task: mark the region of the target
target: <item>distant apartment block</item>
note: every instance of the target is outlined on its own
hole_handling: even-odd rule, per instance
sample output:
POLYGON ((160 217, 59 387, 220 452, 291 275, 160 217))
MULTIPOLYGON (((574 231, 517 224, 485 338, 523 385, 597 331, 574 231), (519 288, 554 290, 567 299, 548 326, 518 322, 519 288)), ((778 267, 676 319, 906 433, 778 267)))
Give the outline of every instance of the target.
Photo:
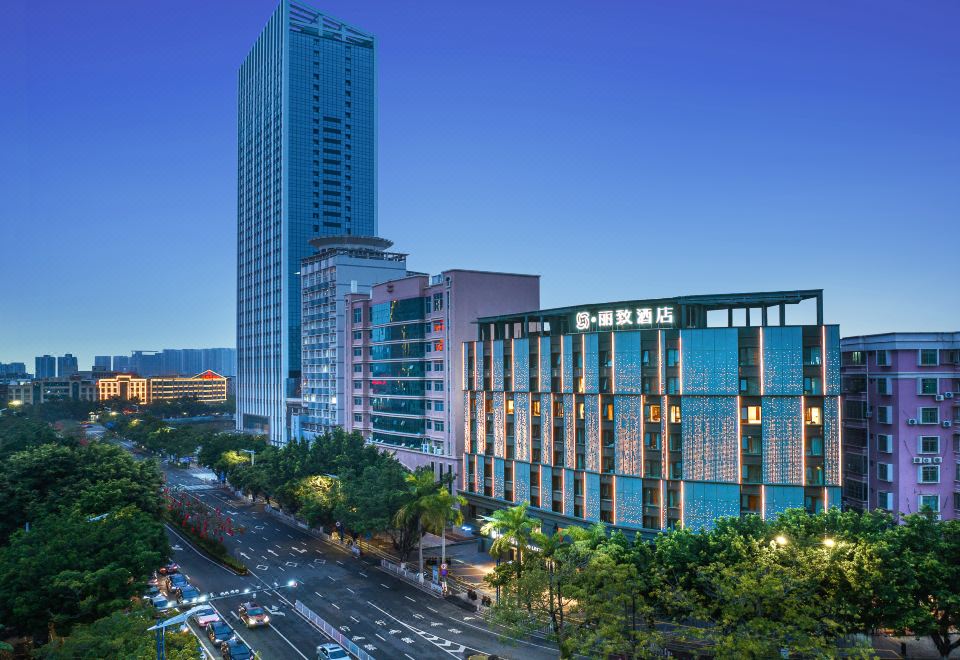
POLYGON ((432 276, 416 274, 374 285, 369 293, 353 293, 348 296, 346 338, 343 369, 346 391, 340 401, 344 428, 361 433, 366 439, 394 453, 408 468, 429 467, 437 474, 459 475, 464 447, 464 414, 461 390, 463 368, 460 349, 464 342, 475 337, 477 317, 538 308, 539 302, 539 276, 454 269, 432 276))
POLYGON ((28 377, 28 373, 26 370, 26 364, 19 362, 13 362, 9 363, 0 363, 0 379, 17 378, 24 378, 28 377))
POLYGON ((841 343, 844 401, 844 502, 846 507, 861 510, 879 509, 902 515, 917 512, 926 507, 945 519, 960 518, 960 332, 918 333, 881 334, 844 338, 841 343))
POLYGON ((35 357, 35 369, 34 378, 41 379, 56 377, 56 357, 49 355, 35 357))
POLYGON ((63 379, 77 374, 79 370, 77 357, 69 353, 57 358, 57 377, 63 379))
POLYGON ((107 355, 99 355, 94 357, 93 366, 94 370, 103 370, 108 371, 112 370, 112 361, 111 356, 107 355))

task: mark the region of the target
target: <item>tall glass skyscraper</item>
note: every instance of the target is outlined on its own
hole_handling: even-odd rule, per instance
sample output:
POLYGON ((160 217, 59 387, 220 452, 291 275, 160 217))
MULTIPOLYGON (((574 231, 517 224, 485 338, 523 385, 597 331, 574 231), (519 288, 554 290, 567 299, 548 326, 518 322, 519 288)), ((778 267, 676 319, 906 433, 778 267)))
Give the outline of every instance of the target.
POLYGON ((286 402, 299 397, 301 366, 301 303, 299 273, 301 260, 313 252, 308 242, 313 238, 340 235, 373 236, 377 235, 375 38, 299 2, 282 0, 240 68, 238 88, 238 191, 237 428, 266 433, 276 445, 287 441, 286 402))

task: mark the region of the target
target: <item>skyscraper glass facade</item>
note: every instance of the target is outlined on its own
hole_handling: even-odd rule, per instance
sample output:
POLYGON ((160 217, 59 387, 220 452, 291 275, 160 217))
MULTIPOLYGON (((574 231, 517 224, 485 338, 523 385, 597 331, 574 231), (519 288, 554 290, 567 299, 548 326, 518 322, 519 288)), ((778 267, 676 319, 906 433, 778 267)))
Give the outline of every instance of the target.
POLYGON ((770 517, 791 506, 815 511, 840 504, 841 463, 839 328, 822 322, 822 292, 815 290, 622 302, 479 319, 479 340, 463 344, 465 429, 464 488, 474 518, 495 508, 528 501, 547 527, 601 521, 631 531, 649 533, 676 526, 701 528, 721 517, 753 513, 770 517), (785 306, 816 299, 817 322, 807 325, 785 325, 785 306), (734 310, 752 310, 743 325, 734 325, 734 310), (779 309, 777 324, 768 323, 769 308, 779 309), (709 313, 720 314, 720 324, 706 322, 709 313))
POLYGON ((373 236, 377 233, 376 178, 375 42, 373 36, 331 18, 302 3, 284 0, 270 19, 240 69, 238 91, 238 355, 237 428, 266 432, 274 443, 286 442, 285 399, 298 397, 301 372, 301 341, 300 262, 312 252, 308 242, 313 238, 342 235, 373 236))

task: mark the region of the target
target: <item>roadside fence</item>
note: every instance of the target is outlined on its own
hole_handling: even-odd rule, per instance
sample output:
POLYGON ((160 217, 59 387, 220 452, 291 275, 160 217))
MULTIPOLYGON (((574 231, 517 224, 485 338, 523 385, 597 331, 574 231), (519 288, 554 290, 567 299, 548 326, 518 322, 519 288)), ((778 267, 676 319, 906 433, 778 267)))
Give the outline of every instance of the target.
POLYGON ((354 642, 344 635, 336 628, 327 622, 300 601, 296 600, 295 605, 295 609, 309 621, 343 647, 350 653, 360 660, 374 660, 374 658, 359 647, 354 642))

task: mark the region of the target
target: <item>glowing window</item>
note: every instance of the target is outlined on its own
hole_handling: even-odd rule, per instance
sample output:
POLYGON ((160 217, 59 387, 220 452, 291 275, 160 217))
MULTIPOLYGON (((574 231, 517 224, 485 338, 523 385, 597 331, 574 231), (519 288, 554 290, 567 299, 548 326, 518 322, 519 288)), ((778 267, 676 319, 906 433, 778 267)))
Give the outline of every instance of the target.
POLYGON ((761 406, 745 406, 741 408, 741 422, 748 424, 761 424, 761 406))

